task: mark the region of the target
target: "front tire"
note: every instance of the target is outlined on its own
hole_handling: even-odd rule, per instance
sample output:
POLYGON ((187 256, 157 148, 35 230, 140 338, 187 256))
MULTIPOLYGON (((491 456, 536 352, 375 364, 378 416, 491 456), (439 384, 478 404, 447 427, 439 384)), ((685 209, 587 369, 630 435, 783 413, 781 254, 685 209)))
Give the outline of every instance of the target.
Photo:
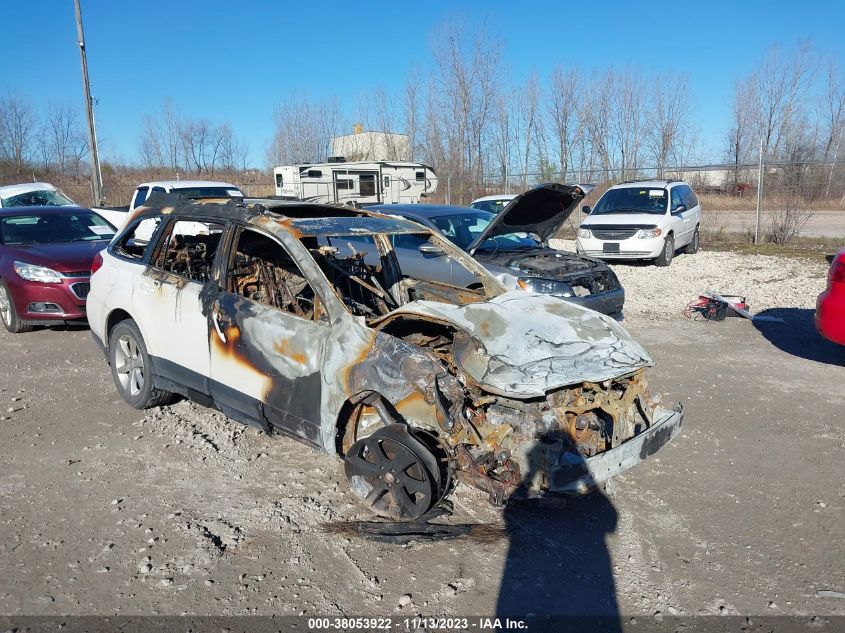
POLYGON ((137 409, 145 409, 170 404, 174 394, 154 387, 155 378, 150 357, 137 324, 129 318, 117 324, 113 329, 109 338, 109 357, 113 378, 118 391, 123 399, 131 406, 137 409))
POLYGON ((17 314, 13 299, 6 285, 0 281, 0 317, 6 330, 14 334, 31 331, 33 326, 22 321, 17 314))
POLYGON ((673 235, 669 234, 665 240, 663 249, 660 255, 655 260, 655 265, 663 267, 669 266, 674 256, 674 252, 675 248, 673 235))
POLYGON ((694 254, 698 252, 700 244, 700 239, 699 228, 696 226, 691 242, 685 247, 684 252, 686 254, 694 254))

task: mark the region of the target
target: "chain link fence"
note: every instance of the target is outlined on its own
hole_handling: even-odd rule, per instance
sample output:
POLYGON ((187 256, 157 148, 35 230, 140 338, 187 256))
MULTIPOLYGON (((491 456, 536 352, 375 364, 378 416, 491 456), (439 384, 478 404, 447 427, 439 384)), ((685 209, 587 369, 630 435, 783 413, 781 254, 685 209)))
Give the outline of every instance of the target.
MULTIPOLYGON (((685 180, 697 191, 702 207, 702 233, 705 239, 717 237, 785 243, 796 237, 825 238, 845 241, 845 161, 765 162, 761 164, 710 164, 667 168, 619 169, 591 169, 552 173, 511 174, 506 178, 495 176, 474 177, 440 173, 436 190, 423 201, 465 206, 481 196, 506 193, 518 193, 541 182, 590 183, 597 185, 583 203, 593 206, 608 187, 626 181, 660 178, 685 180)), ((271 173, 256 170, 243 173, 219 173, 212 178, 236 184, 248 197, 267 197, 276 193, 271 173)), ((139 181, 139 175, 104 173, 104 190, 111 206, 128 205, 139 181)), ((90 205, 93 196, 87 173, 76 176, 41 175, 41 179, 51 181, 79 204, 90 205)), ((174 179, 175 174, 162 172, 146 176, 143 180, 174 179)), ((565 237, 580 223, 581 217, 575 214, 561 236, 565 237)))

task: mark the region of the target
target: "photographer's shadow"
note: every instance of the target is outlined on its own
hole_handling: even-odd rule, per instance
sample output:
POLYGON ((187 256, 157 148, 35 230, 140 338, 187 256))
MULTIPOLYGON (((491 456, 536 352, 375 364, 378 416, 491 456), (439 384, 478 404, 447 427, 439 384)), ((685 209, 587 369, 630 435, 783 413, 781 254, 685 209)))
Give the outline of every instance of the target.
MULTIPOLYGON (((621 631, 611 558, 605 540, 617 527, 617 513, 612 503, 600 489, 584 497, 519 500, 515 494, 506 504, 504 518, 509 534, 510 542, 497 601, 497 618, 526 619, 530 622, 530 630, 559 630, 588 628, 594 631, 621 631)), ((534 478, 534 471, 523 476, 523 487, 534 478)), ((531 450, 539 457, 539 445, 531 450)), ((541 459, 530 459, 531 463, 542 463, 541 459)), ((586 470, 583 462, 575 467, 586 470)))

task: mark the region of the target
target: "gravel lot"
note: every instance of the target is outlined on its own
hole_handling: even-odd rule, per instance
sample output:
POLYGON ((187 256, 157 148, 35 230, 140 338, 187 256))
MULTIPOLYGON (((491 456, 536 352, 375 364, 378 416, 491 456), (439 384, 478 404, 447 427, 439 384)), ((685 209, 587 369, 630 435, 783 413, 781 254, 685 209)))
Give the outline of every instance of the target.
MULTIPOLYGON (((609 262, 626 290, 625 319, 634 322, 652 321, 656 319, 672 319, 678 317, 685 306, 702 292, 712 290, 724 295, 745 295, 754 314, 770 309, 785 308, 814 308, 817 295, 825 288, 828 268, 826 264, 815 260, 758 255, 746 255, 729 252, 701 250, 694 255, 678 254, 669 267, 657 267, 647 262, 609 262)), ((575 251, 575 242, 571 240, 551 240, 552 246, 563 250, 575 251)))
POLYGON ((402 544, 324 533, 326 523, 370 519, 348 491, 340 461, 286 439, 272 439, 187 401, 142 413, 129 408, 117 396, 106 365, 85 329, 50 329, 14 336, 0 331, 0 604, 0 615, 35 614, 389 615, 393 616, 524 613, 627 615, 645 618, 690 614, 845 615, 845 503, 843 423, 845 351, 818 338, 808 308, 824 282, 824 266, 798 260, 704 252, 678 258, 669 269, 614 264, 628 291, 628 327, 655 359, 649 384, 668 403, 681 400, 687 408, 683 434, 663 451, 616 480, 612 496, 599 495, 551 507, 520 504, 500 512, 476 490, 458 486, 447 525, 488 524, 503 531, 496 540, 417 538, 402 544), (705 288, 748 294, 755 311, 777 306, 786 324, 761 324, 737 319, 718 324, 691 322, 679 316, 684 304, 705 288))

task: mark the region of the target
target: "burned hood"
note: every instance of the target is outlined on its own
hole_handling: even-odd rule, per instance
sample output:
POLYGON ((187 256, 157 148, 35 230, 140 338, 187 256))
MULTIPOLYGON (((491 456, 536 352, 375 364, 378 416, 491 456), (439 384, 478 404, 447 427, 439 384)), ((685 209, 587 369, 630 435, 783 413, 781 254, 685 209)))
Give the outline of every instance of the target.
POLYGON ((566 185, 555 183, 545 183, 537 186, 516 197, 499 212, 483 232, 466 248, 472 255, 479 245, 489 238, 518 232, 535 233, 544 243, 567 220, 580 201, 593 189, 595 185, 566 185))
POLYGON ((646 351, 615 321, 598 313, 547 295, 534 294, 516 289, 484 302, 460 306, 430 301, 414 301, 392 312, 374 325, 405 317, 436 321, 457 328, 454 345, 454 361, 471 379, 490 392, 509 397, 541 397, 549 390, 586 381, 597 382, 619 377, 653 364, 646 351))

